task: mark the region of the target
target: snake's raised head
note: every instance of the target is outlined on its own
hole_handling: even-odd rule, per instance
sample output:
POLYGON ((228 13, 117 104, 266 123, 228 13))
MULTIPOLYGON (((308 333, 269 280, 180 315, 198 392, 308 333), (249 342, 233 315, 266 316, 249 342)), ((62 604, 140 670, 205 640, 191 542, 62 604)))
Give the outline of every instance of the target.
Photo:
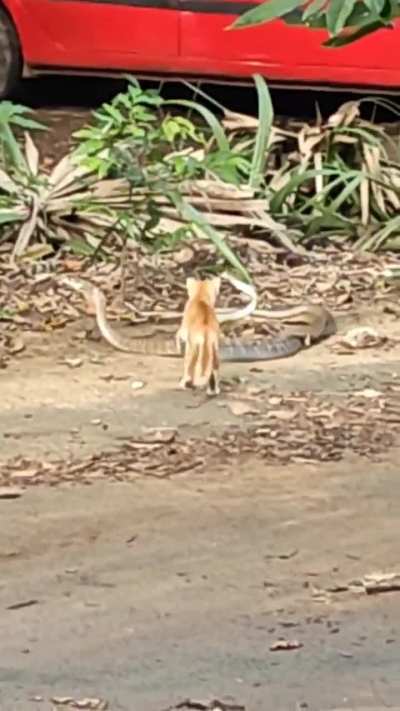
POLYGON ((105 318, 105 298, 100 289, 89 282, 75 276, 69 275, 63 275, 58 279, 58 283, 71 289, 81 294, 85 298, 90 310, 94 310, 98 314, 98 318, 105 318))
POLYGON ((75 276, 69 275, 61 275, 57 280, 60 285, 69 287, 76 291, 82 292, 87 290, 91 288, 91 284, 75 276))

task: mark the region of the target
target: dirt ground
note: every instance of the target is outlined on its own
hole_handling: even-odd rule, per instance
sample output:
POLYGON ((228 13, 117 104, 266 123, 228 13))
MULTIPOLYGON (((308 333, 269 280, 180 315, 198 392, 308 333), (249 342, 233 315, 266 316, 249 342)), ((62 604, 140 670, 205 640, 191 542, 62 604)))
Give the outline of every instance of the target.
MULTIPOLYGON (((370 460, 348 453, 339 462, 322 463, 268 464, 249 453, 232 463, 163 479, 136 476, 131 482, 98 481, 91 485, 27 486, 20 498, 0 500, 2 526, 0 596, 0 708, 5 711, 25 711, 75 707, 51 703, 52 697, 71 697, 89 709, 87 698, 107 700, 110 711, 164 711, 186 698, 203 700, 205 709, 212 698, 240 705, 225 708, 278 711, 395 708, 400 698, 398 635, 400 620, 399 591, 367 596, 364 589, 347 585, 377 571, 398 572, 399 501, 398 444, 370 460), (271 651, 278 639, 294 644, 295 649, 271 651)), ((118 447, 120 442, 151 427, 176 427, 185 435, 197 435, 200 451, 205 434, 222 432, 232 423, 243 427, 249 416, 234 416, 228 406, 235 389, 212 401, 176 390, 181 361, 115 354, 106 344, 80 342, 64 334, 34 335, 25 352, 1 372, 0 458, 3 465, 17 455, 47 460, 88 455, 118 447), (65 359, 80 359, 78 367, 67 366, 65 359)), ((352 355, 335 355, 327 342, 289 359, 253 367, 233 364, 224 367, 224 382, 267 387, 272 394, 299 391, 335 395, 366 390, 385 391, 400 375, 400 346, 387 351, 372 348, 352 355)))
MULTIPOLYGON (((364 411, 372 411, 378 393, 396 398, 400 373, 400 339, 389 348, 373 348, 338 356, 328 341, 286 360, 254 365, 224 365, 222 397, 212 400, 176 388, 181 371, 180 360, 131 356, 113 352, 106 344, 75 339, 78 326, 60 332, 23 334, 26 349, 0 370, 0 477, 11 470, 16 457, 29 459, 18 480, 19 497, 0 499, 0 707, 1 711, 42 711, 107 708, 111 711, 172 711, 176 709, 239 711, 384 711, 400 711, 399 643, 400 611, 398 591, 367 595, 359 581, 377 571, 399 573, 399 441, 395 431, 400 418, 392 413, 393 444, 366 458, 354 452, 351 435, 338 461, 298 461, 287 464, 260 458, 249 440, 246 454, 224 460, 223 447, 218 461, 208 458, 206 467, 162 478, 131 473, 128 460, 123 481, 115 481, 114 472, 84 484, 80 475, 58 485, 30 485, 31 462, 62 462, 68 472, 72 460, 120 451, 121 444, 153 429, 176 428, 182 438, 197 437, 200 457, 207 436, 222 437, 234 425, 239 436, 254 419, 268 418, 269 396, 314 395, 338 401, 358 392, 364 411), (267 392, 255 402, 258 414, 233 415, 231 404, 250 388, 267 392)), ((68 150, 71 133, 88 120, 91 109, 99 104, 98 87, 85 85, 77 99, 77 82, 68 84, 55 79, 32 84, 23 102, 40 109, 37 117, 55 130, 35 136, 43 157, 53 163, 68 150)), ((397 320, 377 316, 373 325, 386 334, 400 338, 397 320)), ((314 98, 309 94, 310 115, 314 116, 314 98)), ((292 103, 304 107, 304 94, 292 103)), ((385 430, 377 417, 376 429, 385 430)), ((282 106, 288 111, 286 94, 282 106)))

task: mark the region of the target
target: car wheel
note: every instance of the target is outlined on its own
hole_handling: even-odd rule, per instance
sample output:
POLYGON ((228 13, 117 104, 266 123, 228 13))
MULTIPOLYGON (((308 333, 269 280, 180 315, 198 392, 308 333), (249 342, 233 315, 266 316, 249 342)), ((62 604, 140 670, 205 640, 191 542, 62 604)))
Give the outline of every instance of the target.
POLYGON ((12 22, 6 12, 0 7, 0 100, 7 97, 16 87, 22 75, 22 60, 19 42, 17 34, 12 22))

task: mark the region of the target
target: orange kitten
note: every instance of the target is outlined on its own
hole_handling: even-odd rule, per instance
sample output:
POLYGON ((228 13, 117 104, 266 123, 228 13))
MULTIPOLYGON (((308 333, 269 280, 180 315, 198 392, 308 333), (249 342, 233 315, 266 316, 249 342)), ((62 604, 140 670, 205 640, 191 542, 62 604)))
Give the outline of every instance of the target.
POLYGON ((207 393, 211 395, 219 394, 219 356, 218 352, 219 338, 219 325, 214 308, 220 285, 220 278, 216 277, 202 281, 192 278, 188 278, 186 284, 188 296, 183 315, 182 322, 177 334, 177 346, 180 351, 180 341, 185 343, 184 364, 184 374, 179 386, 183 388, 192 386, 197 387, 207 386, 207 393))

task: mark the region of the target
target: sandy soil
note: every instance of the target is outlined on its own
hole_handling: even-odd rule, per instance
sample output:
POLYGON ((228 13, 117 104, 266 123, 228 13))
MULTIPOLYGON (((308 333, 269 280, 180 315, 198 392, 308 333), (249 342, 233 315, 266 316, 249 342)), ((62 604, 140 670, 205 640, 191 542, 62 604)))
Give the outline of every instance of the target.
MULTIPOLYGON (((112 711, 162 711, 186 697, 232 699, 249 710, 294 711, 298 709, 381 709, 400 705, 398 634, 400 619, 399 592, 368 596, 361 590, 331 591, 376 570, 395 571, 398 561, 400 479, 398 475, 398 451, 395 447, 373 462, 349 456, 339 463, 267 466, 250 455, 234 465, 160 481, 137 477, 134 482, 28 488, 20 499, 0 501, 2 527, 0 595, 0 708, 6 711, 51 710, 51 696, 106 698, 112 711), (299 642, 300 648, 288 651, 271 651, 270 647, 279 639, 299 642)), ((19 453, 36 458, 78 456, 117 447, 120 439, 143 431, 144 426, 174 426, 184 433, 216 433, 238 419, 228 409, 229 394, 210 401, 176 390, 180 360, 141 358, 111 352, 106 344, 80 343, 70 334, 35 335, 24 354, 1 373, 0 456, 2 463, 19 453), (74 369, 65 364, 65 358, 81 358, 82 364, 74 369), (146 383, 139 391, 131 387, 136 380, 146 383)), ((275 393, 297 390, 336 394, 395 383, 400 371, 400 347, 387 351, 373 349, 346 356, 335 355, 326 343, 289 359, 252 367, 232 364, 223 370, 227 384, 239 378, 251 384, 265 384, 275 393)))

